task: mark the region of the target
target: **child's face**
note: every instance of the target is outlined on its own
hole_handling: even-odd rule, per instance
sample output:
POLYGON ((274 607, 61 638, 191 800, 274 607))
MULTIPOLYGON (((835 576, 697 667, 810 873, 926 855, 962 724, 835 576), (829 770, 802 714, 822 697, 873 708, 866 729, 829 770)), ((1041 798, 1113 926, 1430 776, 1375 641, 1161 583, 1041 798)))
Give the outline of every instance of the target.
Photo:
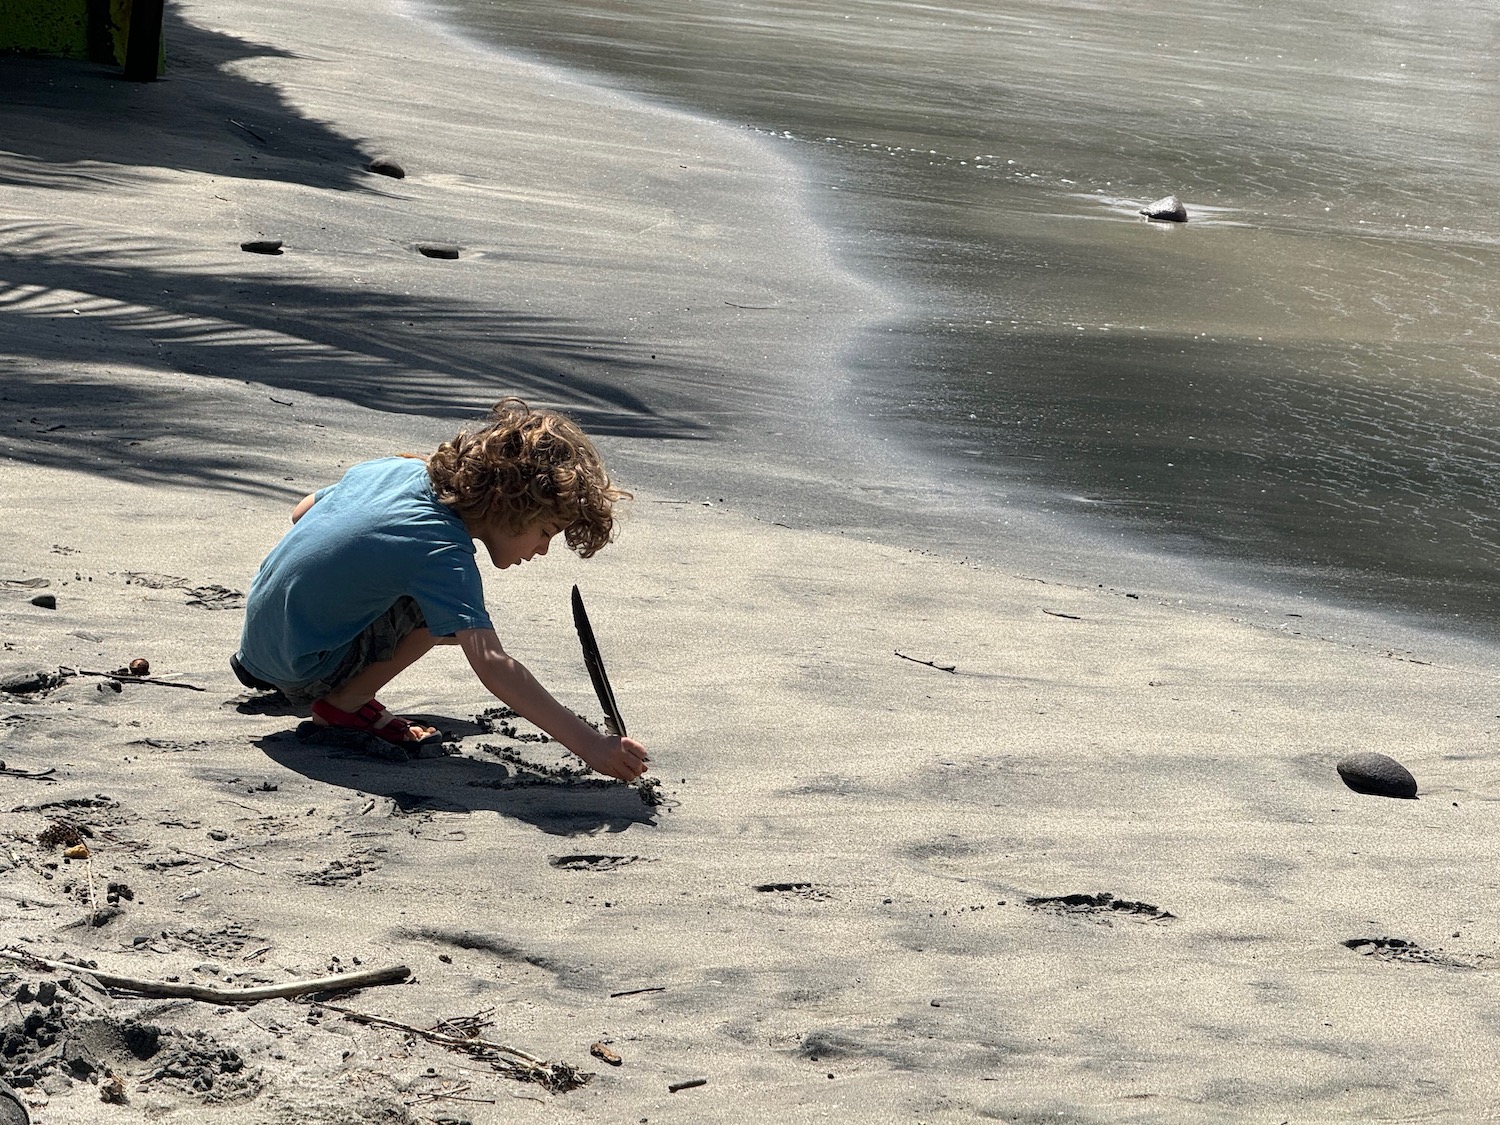
POLYGON ((494 566, 503 569, 546 555, 552 539, 564 529, 555 521, 543 521, 526 527, 519 531, 496 529, 476 536, 486 547, 494 566))

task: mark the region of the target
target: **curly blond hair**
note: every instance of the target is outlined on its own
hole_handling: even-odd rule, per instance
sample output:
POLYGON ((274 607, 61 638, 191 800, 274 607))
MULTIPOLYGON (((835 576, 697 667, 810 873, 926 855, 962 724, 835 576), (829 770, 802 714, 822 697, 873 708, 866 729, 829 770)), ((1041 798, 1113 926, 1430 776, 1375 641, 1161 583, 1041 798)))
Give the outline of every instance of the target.
POLYGON ((596 447, 572 420, 553 410, 534 409, 513 396, 494 405, 488 423, 474 432, 462 431, 428 458, 428 472, 436 498, 453 509, 471 527, 495 525, 515 533, 540 523, 560 523, 568 548, 588 559, 614 538, 613 505, 632 494, 613 486, 596 447))

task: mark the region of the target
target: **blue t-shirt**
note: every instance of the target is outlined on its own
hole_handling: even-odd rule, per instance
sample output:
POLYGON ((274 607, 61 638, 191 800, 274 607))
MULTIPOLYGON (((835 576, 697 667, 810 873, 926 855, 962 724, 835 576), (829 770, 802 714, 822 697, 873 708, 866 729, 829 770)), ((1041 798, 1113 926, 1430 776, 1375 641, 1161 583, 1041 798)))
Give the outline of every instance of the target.
POLYGON ((354 465, 338 483, 318 491, 316 502, 266 557, 249 591, 239 657, 250 673, 278 684, 301 684, 323 679, 336 670, 349 643, 405 594, 416 600, 433 635, 447 636, 468 628, 490 628, 474 544, 460 517, 434 497, 423 460, 394 457, 354 465))

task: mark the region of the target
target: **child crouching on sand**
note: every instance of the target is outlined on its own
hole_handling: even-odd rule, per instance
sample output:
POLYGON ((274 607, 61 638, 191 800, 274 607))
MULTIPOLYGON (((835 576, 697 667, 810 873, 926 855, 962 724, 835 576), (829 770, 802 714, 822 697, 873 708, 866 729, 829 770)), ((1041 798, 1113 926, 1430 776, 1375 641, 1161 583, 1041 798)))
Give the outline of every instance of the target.
POLYGON ((250 589, 240 649, 230 665, 247 686, 279 689, 294 701, 309 702, 315 723, 362 730, 398 745, 432 740, 438 733, 391 714, 375 695, 436 645, 457 644, 485 688, 599 772, 627 781, 644 774, 648 758, 642 743, 597 731, 561 704, 502 646, 486 609, 474 542, 483 543, 493 565, 502 570, 544 555, 557 534, 582 558, 590 557, 612 540, 612 505, 629 495, 612 486, 599 453, 575 423, 560 414, 507 398, 494 407, 488 424, 473 433, 461 432, 428 458, 392 457, 356 464, 336 483, 304 498, 292 512, 292 528, 265 559, 250 589))

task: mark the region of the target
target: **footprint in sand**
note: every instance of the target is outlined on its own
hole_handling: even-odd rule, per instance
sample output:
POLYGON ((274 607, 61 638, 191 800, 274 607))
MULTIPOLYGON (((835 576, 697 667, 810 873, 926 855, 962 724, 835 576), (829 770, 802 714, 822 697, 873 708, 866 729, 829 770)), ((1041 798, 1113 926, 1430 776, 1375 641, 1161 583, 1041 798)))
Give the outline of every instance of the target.
POLYGON ((617 869, 642 860, 642 856, 597 855, 579 854, 581 855, 550 856, 548 862, 552 867, 564 870, 585 871, 603 871, 617 869))
POLYGON ((1026 899, 1025 904, 1034 910, 1068 916, 1078 916, 1108 925, 1115 917, 1140 922, 1151 922, 1175 919, 1175 915, 1152 904, 1116 898, 1108 891, 1095 894, 1074 894, 1059 896, 1035 897, 1026 899))
POLYGON ((828 891, 810 882, 787 882, 783 883, 770 883, 755 885, 754 889, 758 892, 765 893, 786 894, 805 899, 824 900, 831 897, 828 891))
POLYGON ((1421 964, 1450 969, 1477 969, 1478 964, 1445 954, 1440 950, 1431 950, 1404 939, 1387 937, 1353 938, 1345 940, 1342 944, 1357 953, 1380 960, 1412 964, 1421 964))

